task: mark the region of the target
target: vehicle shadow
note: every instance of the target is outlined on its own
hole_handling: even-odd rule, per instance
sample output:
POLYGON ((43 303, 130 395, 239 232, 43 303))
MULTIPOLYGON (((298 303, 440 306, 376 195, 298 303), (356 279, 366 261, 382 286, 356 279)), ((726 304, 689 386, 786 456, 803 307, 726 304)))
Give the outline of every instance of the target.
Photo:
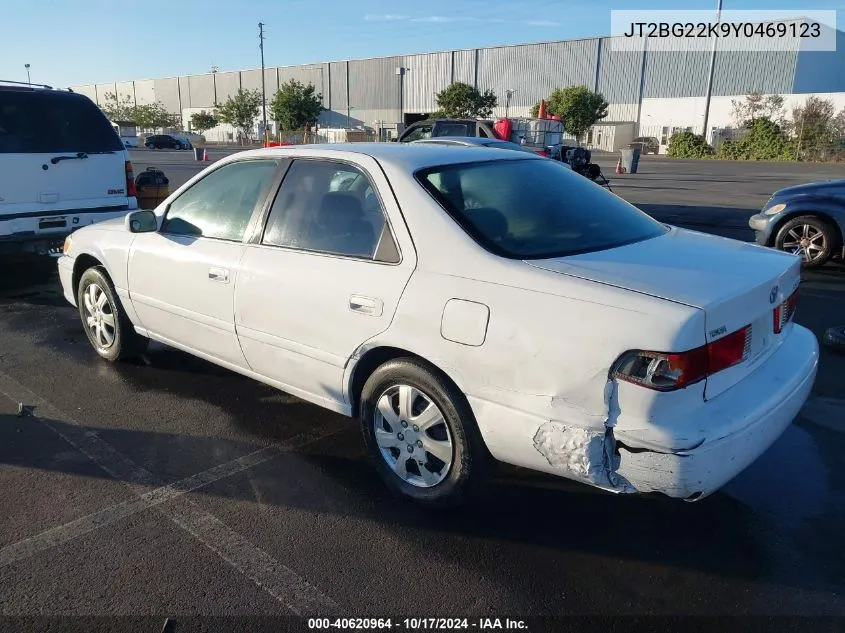
MULTIPOLYGON (((342 431, 253 468, 253 473, 201 488, 190 494, 356 519, 399 534, 423 554, 433 533, 469 549, 483 547, 472 539, 538 547, 549 552, 543 566, 552 559, 573 554, 586 554, 691 570, 730 578, 753 579, 770 576, 766 539, 759 531, 760 521, 748 507, 721 493, 695 504, 650 497, 610 494, 558 478, 501 465, 485 490, 461 510, 433 513, 393 497, 379 480, 371 464, 362 455, 357 429, 345 419, 293 398, 275 406, 274 425, 255 424, 252 416, 235 417, 235 424, 248 431, 255 441, 241 441, 205 436, 187 436, 136 429, 110 429, 90 428, 54 419, 44 420, 54 431, 67 438, 98 436, 123 453, 133 447, 145 447, 145 455, 156 456, 153 463, 139 463, 156 474, 157 463, 183 459, 185 455, 245 455, 281 437, 290 437, 292 426, 317 424, 342 431)), ((0 442, 0 463, 24 469, 51 470, 90 478, 91 470, 66 459, 53 459, 25 435, 16 442, 0 442)), ((34 419, 0 415, 0 430, 32 424, 34 419)), ((809 588, 799 576, 778 581, 802 589, 809 588)), ((845 567, 840 555, 831 555, 830 565, 845 567)), ((198 395, 193 390, 179 394, 188 399, 198 395)), ((98 469, 103 479, 112 477, 98 469)))

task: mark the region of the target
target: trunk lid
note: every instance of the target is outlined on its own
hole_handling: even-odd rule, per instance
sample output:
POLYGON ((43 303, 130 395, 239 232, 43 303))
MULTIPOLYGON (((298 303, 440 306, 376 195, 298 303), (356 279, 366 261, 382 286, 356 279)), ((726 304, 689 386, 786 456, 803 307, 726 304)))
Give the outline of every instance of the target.
MULTIPOLYGON (((751 244, 672 227, 667 234, 641 242, 603 251, 547 260, 534 260, 526 262, 536 267, 618 287, 698 308, 705 312, 705 341, 711 343, 750 325, 751 332, 746 340, 746 356, 741 363, 710 376, 705 386, 705 399, 713 398, 743 379, 771 354, 789 332, 789 324, 779 334, 774 331, 774 310, 785 302, 797 288, 800 281, 800 261, 797 257, 751 244)), ((687 350, 652 350, 663 352, 678 352, 687 350)))

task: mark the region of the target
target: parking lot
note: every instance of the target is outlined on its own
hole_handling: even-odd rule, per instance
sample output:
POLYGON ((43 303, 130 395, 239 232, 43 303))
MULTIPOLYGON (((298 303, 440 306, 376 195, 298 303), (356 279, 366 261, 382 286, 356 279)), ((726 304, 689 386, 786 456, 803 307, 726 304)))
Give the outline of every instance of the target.
MULTIPOLYGON (((75 310, 64 301, 52 265, 15 268, 0 281, 0 487, 0 615, 150 616, 150 630, 160 631, 164 620, 201 616, 325 616, 394 617, 630 615, 845 615, 845 389, 845 358, 824 350, 814 393, 799 418, 761 458, 718 493, 696 504, 606 493, 560 479, 502 466, 485 495, 456 513, 427 513, 391 498, 367 460, 354 422, 182 353, 156 345, 137 363, 107 364, 89 346, 75 310)), ((615 192, 663 221, 737 239, 752 240, 746 221, 776 188, 842 176, 842 167, 681 161, 645 156, 636 175, 614 175, 615 156, 597 157, 615 192)), ((797 320, 821 337, 826 327, 845 324, 845 268, 836 263, 804 277, 797 320)), ((133 150, 136 175, 151 164, 164 170, 175 189, 209 163, 196 162, 191 152, 133 150)), ((226 152, 212 148, 212 161, 226 152)))

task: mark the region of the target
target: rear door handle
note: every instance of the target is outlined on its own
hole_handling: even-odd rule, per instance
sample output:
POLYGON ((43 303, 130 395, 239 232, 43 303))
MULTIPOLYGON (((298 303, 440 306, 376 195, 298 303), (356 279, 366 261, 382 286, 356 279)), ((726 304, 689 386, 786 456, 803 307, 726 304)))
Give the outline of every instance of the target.
POLYGON ((350 310, 372 316, 381 316, 383 309, 383 302, 379 299, 357 295, 352 295, 349 300, 349 306, 350 310))
POLYGON ((216 267, 213 267, 209 269, 208 275, 209 279, 225 283, 228 283, 229 277, 229 271, 225 269, 216 267))

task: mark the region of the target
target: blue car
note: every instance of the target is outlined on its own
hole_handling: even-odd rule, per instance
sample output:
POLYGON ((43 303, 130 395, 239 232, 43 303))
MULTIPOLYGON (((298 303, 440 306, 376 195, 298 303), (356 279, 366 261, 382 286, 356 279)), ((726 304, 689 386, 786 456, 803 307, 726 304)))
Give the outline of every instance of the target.
POLYGON ((766 202, 761 211, 750 218, 749 225, 756 233, 756 242, 761 245, 772 247, 801 256, 804 268, 814 268, 822 266, 833 257, 845 257, 845 180, 835 180, 795 186, 779 190, 766 202))

